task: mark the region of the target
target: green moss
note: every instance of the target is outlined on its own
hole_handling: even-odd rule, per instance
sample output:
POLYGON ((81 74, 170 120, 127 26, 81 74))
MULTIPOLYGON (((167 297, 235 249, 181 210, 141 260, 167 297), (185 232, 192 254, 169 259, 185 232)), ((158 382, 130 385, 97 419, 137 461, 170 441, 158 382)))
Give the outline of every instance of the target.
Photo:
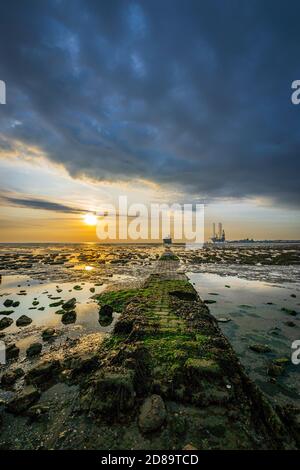
POLYGON ((175 255, 175 254, 168 252, 169 253, 164 253, 160 258, 161 261, 171 261, 169 260, 176 261, 180 259, 175 255))
POLYGON ((121 345, 124 341, 125 337, 124 335, 116 334, 115 334, 106 338, 103 342, 101 346, 101 349, 106 350, 111 350, 116 348, 121 345))
POLYGON ((149 289, 125 289, 127 290, 112 291, 103 293, 96 297, 100 305, 110 305, 114 311, 121 313, 127 305, 137 296, 141 298, 148 296, 150 293, 149 289))
POLYGON ((190 374, 196 376, 216 376, 220 375, 220 368, 219 366, 214 360, 205 358, 190 358, 186 361, 185 366, 185 368, 192 373, 190 374))

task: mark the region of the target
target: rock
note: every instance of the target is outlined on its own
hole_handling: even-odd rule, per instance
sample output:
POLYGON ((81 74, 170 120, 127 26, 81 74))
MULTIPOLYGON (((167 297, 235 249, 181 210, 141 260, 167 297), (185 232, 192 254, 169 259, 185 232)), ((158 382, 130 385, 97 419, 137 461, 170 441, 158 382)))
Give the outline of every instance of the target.
POLYGON ((189 443, 185 445, 182 450, 189 451, 193 451, 198 450, 197 448, 192 445, 192 444, 189 443))
POLYGON ((9 327, 10 326, 11 326, 14 321, 13 320, 13 319, 6 317, 0 319, 0 330, 2 330, 9 327))
POLYGON ((90 353, 82 353, 78 356, 77 357, 73 357, 70 364, 70 368, 72 371, 72 375, 75 375, 79 373, 85 373, 90 371, 94 369, 99 365, 98 358, 97 354, 88 352, 90 353))
POLYGON ((5 387, 13 385, 16 381, 17 380, 24 375, 24 373, 23 369, 19 368, 9 371, 5 372, 2 377, 1 380, 1 385, 5 387))
POLYGON ((68 310, 63 314, 61 319, 62 323, 66 325, 67 324, 71 324, 76 322, 76 312, 73 310, 68 310))
POLYGON ((23 315, 16 320, 16 325, 20 327, 26 326, 32 323, 32 319, 25 315, 23 315))
POLYGON ((38 403, 38 404, 31 406, 26 412, 26 416, 30 417, 33 420, 35 420, 39 418, 43 415, 49 412, 50 408, 49 406, 44 404, 38 403))
POLYGON ((113 308, 109 305, 102 305, 99 312, 99 316, 103 316, 112 318, 113 312, 113 308))
POLYGON ((49 307, 58 307, 63 305, 63 300, 59 300, 61 301, 51 303, 50 305, 49 303, 49 307))
POLYGON ((42 344, 37 342, 36 343, 32 343, 27 349, 26 351, 26 355, 29 357, 32 357, 40 354, 42 350, 42 344))
POLYGON ((70 309, 74 309, 76 302, 76 298, 71 298, 62 305, 62 309, 66 310, 70 309))
POLYGON ((278 358, 274 360, 273 359, 273 364, 282 366, 286 365, 290 363, 290 359, 286 357, 282 357, 278 358))
POLYGON ((138 420, 139 426, 143 433, 148 433, 159 430, 164 423, 166 418, 166 410, 164 402, 160 395, 152 395, 145 400, 141 408, 138 420))
POLYGON ((221 317, 217 318, 217 321, 223 323, 225 323, 231 321, 231 319, 227 317, 221 317))
POLYGON ((91 293, 95 293, 95 289, 96 288, 92 287, 89 289, 91 293))
POLYGON ((2 310, 4 311, 0 311, 0 315, 9 315, 15 312, 13 311, 15 310, 2 310))
POLYGON ((14 301, 10 299, 6 299, 3 304, 5 307, 12 307, 14 302, 14 301))
POLYGON ((32 384, 39 387, 47 387, 50 382, 51 384, 58 374, 60 370, 60 364, 59 360, 50 360, 52 361, 44 362, 39 364, 35 367, 30 370, 26 375, 25 380, 27 384, 32 384))
POLYGON ((258 353, 266 353, 271 352, 271 348, 269 346, 262 344, 252 344, 254 345, 250 345, 249 348, 250 349, 255 352, 258 353))
POLYGON ((17 358, 19 355, 20 350, 13 342, 6 347, 6 359, 9 360, 17 358))
POLYGON ((56 330, 53 328, 46 328, 42 333, 42 337, 44 341, 47 341, 53 338, 56 334, 56 330))
POLYGON ((78 291, 83 289, 82 288, 80 285, 75 285, 73 288, 73 289, 78 291))
POLYGON ((20 304, 20 302, 18 301, 14 301, 12 305, 13 308, 17 308, 20 304))
POLYGON ((293 316, 296 316, 297 315, 297 311, 295 311, 295 310, 284 307, 280 309, 282 310, 280 311, 282 311, 293 316))
POLYGON ((206 304, 211 304, 216 303, 216 301, 211 299, 205 299, 203 302, 206 304))
POLYGON ((20 392, 11 400, 7 403, 7 409, 10 413, 17 414, 21 414, 32 405, 38 401, 40 397, 40 393, 33 385, 27 386, 20 392))
POLYGON ((284 372, 284 368, 282 365, 271 363, 268 368, 267 373, 270 376, 275 378, 280 376, 284 372))
POLYGON ((285 322, 285 326, 286 325, 290 327, 294 327, 297 325, 292 321, 289 321, 285 322))

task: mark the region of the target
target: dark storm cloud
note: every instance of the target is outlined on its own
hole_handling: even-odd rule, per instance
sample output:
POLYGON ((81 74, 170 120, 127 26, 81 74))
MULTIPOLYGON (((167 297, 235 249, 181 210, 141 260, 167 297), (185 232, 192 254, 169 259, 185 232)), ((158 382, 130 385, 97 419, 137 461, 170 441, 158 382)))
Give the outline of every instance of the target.
POLYGON ((10 196, 0 195, 0 200, 3 205, 13 206, 17 207, 35 209, 52 211, 66 213, 75 214, 82 213, 82 210, 70 207, 63 204, 57 203, 50 201, 40 199, 32 198, 26 198, 10 196))
POLYGON ((61 1, 15 1, 2 5, 0 32, 0 78, 7 82, 7 105, 1 107, 1 130, 6 137, 39 146, 52 160, 63 163, 71 174, 76 176, 84 174, 97 179, 127 179, 139 177, 170 184, 198 196, 213 197, 230 197, 267 196, 283 204, 299 205, 300 193, 298 181, 300 141, 300 108, 292 105, 290 100, 292 80, 300 79, 299 45, 300 37, 299 19, 300 7, 298 2, 265 1, 198 1, 154 0, 135 2, 114 0, 109 2, 71 0, 61 1))

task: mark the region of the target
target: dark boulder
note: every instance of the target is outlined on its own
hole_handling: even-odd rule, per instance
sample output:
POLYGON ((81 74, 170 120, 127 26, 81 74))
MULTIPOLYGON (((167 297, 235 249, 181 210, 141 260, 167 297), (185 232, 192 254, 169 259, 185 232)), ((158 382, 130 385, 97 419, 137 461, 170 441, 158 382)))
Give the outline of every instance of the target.
POLYGON ((29 317, 25 315, 23 315, 16 320, 16 325, 20 327, 26 326, 32 323, 32 319, 29 317))
POLYGON ((27 386, 12 399, 8 402, 7 406, 7 410, 11 413, 16 414, 21 414, 40 399, 40 393, 33 385, 27 386))
POLYGON ((39 364, 35 367, 30 370, 26 375, 25 380, 27 384, 31 384, 41 388, 46 388, 56 380, 60 371, 60 364, 59 360, 50 360, 52 361, 44 362, 39 364))
POLYGON ((56 330, 53 328, 46 328, 42 333, 42 337, 44 341, 47 341, 51 339, 55 336, 56 336, 56 330))
POLYGON ((27 357, 31 357, 36 356, 40 354, 42 350, 42 344, 37 342, 35 343, 33 343, 27 348, 26 353, 27 357))
POLYGON ((18 379, 24 375, 24 373, 23 369, 19 368, 12 370, 4 373, 1 379, 1 385, 5 387, 9 387, 15 383, 18 379))
POLYGON ((7 328, 12 325, 14 321, 13 320, 13 319, 6 317, 0 319, 0 330, 6 329, 7 328))
POLYGON ((257 344, 253 344, 249 346, 250 347, 248 348, 257 353, 267 353, 271 352, 271 348, 268 346, 263 344, 259 344, 259 343, 257 344))
POLYGON ((62 316, 61 320, 63 324, 71 324, 76 322, 76 312, 73 310, 67 310, 62 316))
POLYGON ((113 308, 109 305, 102 305, 99 312, 99 316, 104 317, 104 316, 107 317, 112 318, 113 312, 113 308))
POLYGON ((9 360, 16 359, 19 355, 20 350, 13 342, 6 347, 6 359, 9 360))
POLYGON ((166 410, 164 402, 160 395, 152 395, 145 400, 141 408, 138 420, 139 426, 143 433, 148 433, 159 430, 165 422, 166 416, 166 410))
POLYGON ((76 302, 76 298, 72 298, 70 299, 63 304, 62 307, 65 310, 74 309, 76 302))

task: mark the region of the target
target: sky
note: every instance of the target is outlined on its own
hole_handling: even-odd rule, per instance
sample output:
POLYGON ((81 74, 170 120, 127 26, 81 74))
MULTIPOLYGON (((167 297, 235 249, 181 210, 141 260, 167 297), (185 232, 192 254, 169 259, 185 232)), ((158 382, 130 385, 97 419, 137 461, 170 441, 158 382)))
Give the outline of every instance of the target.
POLYGON ((102 203, 115 203, 119 195, 126 195, 131 203, 205 203, 205 238, 210 236, 212 222, 222 221, 228 238, 285 239, 300 239, 299 185, 300 107, 291 103, 291 83, 300 78, 299 44, 300 40, 299 16, 300 6, 298 1, 240 0, 147 0, 136 2, 124 0, 99 1, 95 0, 12 0, 1 4, 0 27, 0 79, 6 83, 6 104, 0 107, 0 242, 61 241, 97 241, 95 227, 84 224, 84 214, 98 210, 102 203))

